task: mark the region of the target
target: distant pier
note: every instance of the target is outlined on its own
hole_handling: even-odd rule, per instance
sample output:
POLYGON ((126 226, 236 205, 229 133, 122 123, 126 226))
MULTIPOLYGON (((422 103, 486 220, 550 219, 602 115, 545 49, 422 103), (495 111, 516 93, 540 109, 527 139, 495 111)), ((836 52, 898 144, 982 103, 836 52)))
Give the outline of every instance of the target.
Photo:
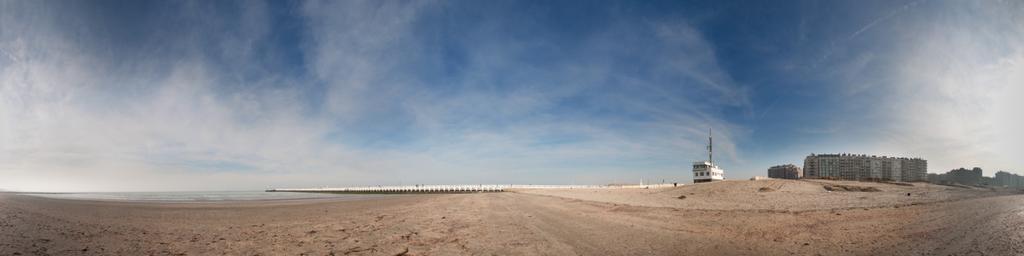
POLYGON ((638 189, 657 188, 672 187, 676 184, 623 185, 513 185, 423 185, 401 186, 375 186, 353 187, 334 187, 312 188, 285 188, 269 189, 265 192, 298 192, 321 193, 340 193, 363 194, 405 194, 428 193, 473 193, 504 192, 513 189, 627 189, 631 188, 638 189))

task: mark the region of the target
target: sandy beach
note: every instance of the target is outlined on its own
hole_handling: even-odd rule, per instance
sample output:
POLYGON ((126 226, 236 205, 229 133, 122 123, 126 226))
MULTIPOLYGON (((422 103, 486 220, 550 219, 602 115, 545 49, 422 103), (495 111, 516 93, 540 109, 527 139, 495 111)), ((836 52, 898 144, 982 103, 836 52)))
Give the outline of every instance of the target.
POLYGON ((0 255, 450 255, 835 255, 840 254, 869 255, 1011 255, 1024 253, 1024 197, 1013 191, 953 187, 916 183, 911 186, 861 182, 767 180, 763 181, 734 181, 659 189, 572 190, 529 190, 499 193, 432 195, 413 195, 350 201, 324 199, 235 202, 170 203, 139 203, 51 199, 0 192, 0 255), (823 186, 876 187, 880 192, 827 191, 823 186))

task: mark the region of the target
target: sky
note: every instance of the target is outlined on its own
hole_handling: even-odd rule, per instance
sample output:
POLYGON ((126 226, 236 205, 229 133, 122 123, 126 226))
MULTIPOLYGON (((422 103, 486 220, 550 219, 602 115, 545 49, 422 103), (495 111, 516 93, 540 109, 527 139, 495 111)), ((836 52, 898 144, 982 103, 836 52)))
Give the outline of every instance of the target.
POLYGON ((1024 2, 1016 1, 446 1, 0 1, 0 189, 30 191, 136 191, 245 190, 286 187, 435 184, 590 184, 692 181, 691 162, 704 160, 709 128, 714 136, 715 162, 726 170, 726 179, 747 179, 779 164, 801 164, 810 153, 851 153, 925 158, 931 173, 978 166, 989 176, 1000 170, 1024 174, 1024 114, 1024 2))

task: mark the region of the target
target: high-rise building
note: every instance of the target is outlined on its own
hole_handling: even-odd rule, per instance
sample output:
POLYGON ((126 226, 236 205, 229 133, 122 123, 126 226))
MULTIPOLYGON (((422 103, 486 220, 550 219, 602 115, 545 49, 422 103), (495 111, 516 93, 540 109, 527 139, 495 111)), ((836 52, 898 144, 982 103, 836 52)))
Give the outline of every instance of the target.
POLYGON ((805 158, 804 169, 804 178, 831 178, 851 180, 880 180, 903 181, 925 181, 927 172, 927 161, 919 158, 893 157, 856 154, 811 154, 805 158))
POLYGON ((966 185, 982 185, 983 170, 977 166, 972 169, 968 169, 964 168, 954 169, 946 173, 946 180, 951 183, 954 183, 966 185))
POLYGON ((1013 186, 1015 182, 1014 179, 1014 175, 1004 172, 997 172, 995 177, 989 177, 983 176, 983 170, 977 166, 971 169, 961 168, 951 170, 943 174, 928 174, 928 181, 932 183, 941 184, 956 184, 976 186, 978 185, 985 186, 1013 186))
POLYGON ((1024 176, 1022 176, 1015 174, 1003 171, 998 171, 1000 172, 996 172, 993 178, 995 186, 1001 186, 1015 188, 1020 188, 1024 187, 1024 176))
POLYGON ((768 169, 768 178, 791 179, 800 179, 803 175, 802 169, 792 164, 781 165, 773 166, 768 169))

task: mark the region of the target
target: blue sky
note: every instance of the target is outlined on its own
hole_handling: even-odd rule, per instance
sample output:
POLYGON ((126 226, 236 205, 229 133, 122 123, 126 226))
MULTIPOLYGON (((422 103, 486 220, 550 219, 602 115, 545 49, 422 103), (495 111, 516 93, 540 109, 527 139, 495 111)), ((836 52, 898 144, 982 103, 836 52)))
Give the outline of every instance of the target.
POLYGON ((703 159, 707 129, 714 129, 717 161, 733 180, 764 174, 770 165, 802 162, 809 153, 857 153, 927 158, 930 173, 979 165, 990 175, 998 170, 1021 172, 1022 105, 1018 99, 1024 92, 1024 4, 1014 1, 791 1, 764 3, 741 1, 243 1, 0 1, 0 172, 0 189, 68 191, 244 189, 380 184, 465 183, 597 184, 647 181, 691 181, 690 162, 703 159))

